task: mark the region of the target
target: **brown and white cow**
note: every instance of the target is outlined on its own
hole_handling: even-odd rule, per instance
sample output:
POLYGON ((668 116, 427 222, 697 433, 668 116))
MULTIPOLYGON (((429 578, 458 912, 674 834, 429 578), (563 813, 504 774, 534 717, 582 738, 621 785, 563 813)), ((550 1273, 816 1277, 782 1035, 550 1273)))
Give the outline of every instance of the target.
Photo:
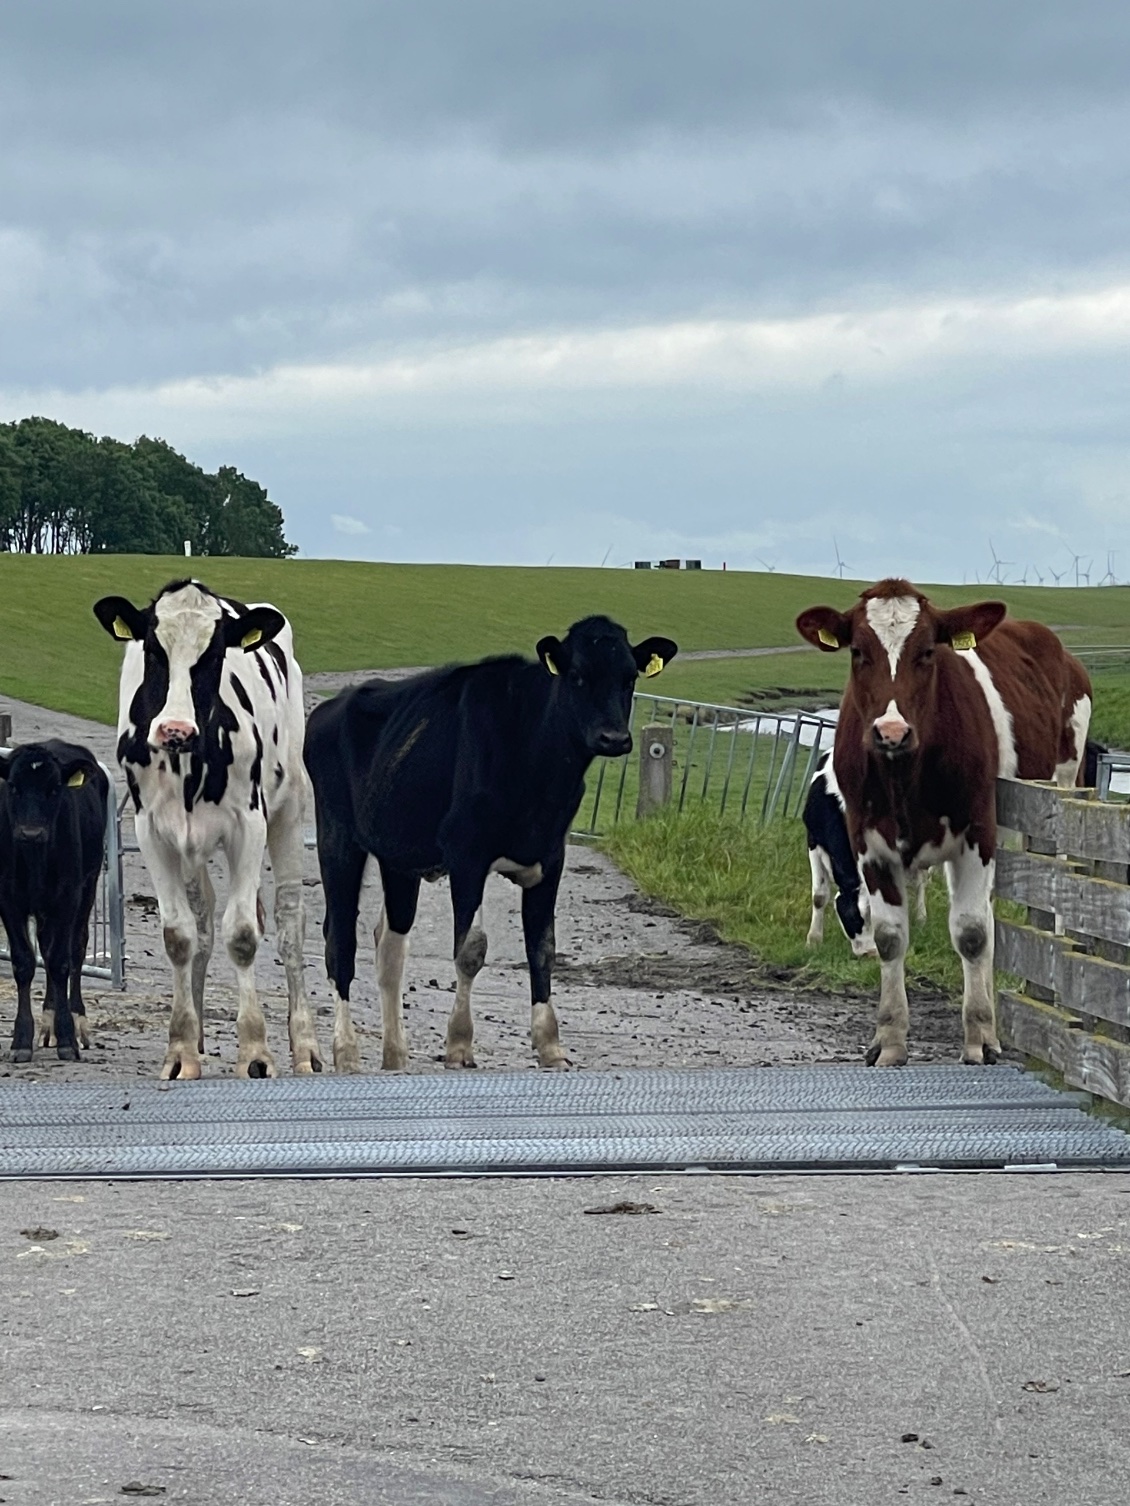
POLYGON ((994 1012, 992 895, 996 844, 995 780, 999 776, 1055 780, 1062 787, 1074 786, 1083 757, 1091 709, 1091 686, 1084 668, 1041 623, 1009 620, 1001 602, 982 602, 941 611, 906 580, 887 579, 871 587, 847 613, 825 606, 811 607, 796 620, 799 634, 824 651, 850 650, 851 667, 835 739, 834 764, 853 846, 869 893, 875 941, 881 960, 881 988, 876 1033, 865 1058, 870 1065, 903 1065, 907 1060, 908 1011, 903 966, 908 943, 907 882, 909 876, 944 862, 950 898, 949 929, 964 972, 962 1062, 993 1063, 1000 1053, 994 1012))

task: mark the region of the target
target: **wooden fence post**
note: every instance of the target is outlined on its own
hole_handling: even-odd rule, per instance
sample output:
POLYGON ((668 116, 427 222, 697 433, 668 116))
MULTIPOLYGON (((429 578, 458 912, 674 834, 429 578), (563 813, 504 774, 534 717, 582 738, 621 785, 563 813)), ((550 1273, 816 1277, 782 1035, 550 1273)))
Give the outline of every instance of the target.
POLYGON ((670 724, 650 724, 643 727, 640 734, 640 756, 639 789, 636 814, 639 819, 669 802, 673 787, 674 729, 670 724))
POLYGON ((12 743, 12 719, 10 713, 0 711, 0 747, 10 747, 12 743))

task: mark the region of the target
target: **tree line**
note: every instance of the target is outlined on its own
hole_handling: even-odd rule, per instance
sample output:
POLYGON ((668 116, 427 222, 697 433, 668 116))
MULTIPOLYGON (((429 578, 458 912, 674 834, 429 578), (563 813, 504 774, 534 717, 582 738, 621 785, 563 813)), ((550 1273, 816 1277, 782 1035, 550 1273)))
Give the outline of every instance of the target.
POLYGON ((187 539, 194 554, 285 558, 297 552, 285 539, 283 515, 262 486, 228 465, 211 475, 185 458, 164 441, 143 436, 132 444, 90 434, 41 416, 0 425, 0 551, 51 554, 104 553, 180 554, 187 539))

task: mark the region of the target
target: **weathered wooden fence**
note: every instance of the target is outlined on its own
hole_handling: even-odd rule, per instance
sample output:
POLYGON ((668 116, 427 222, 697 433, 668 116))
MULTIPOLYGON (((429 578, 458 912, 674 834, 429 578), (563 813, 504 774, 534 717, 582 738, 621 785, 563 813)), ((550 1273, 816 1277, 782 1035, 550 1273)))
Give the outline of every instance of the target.
POLYGON ((1090 791, 1061 791, 1047 784, 998 780, 998 822, 1005 829, 997 857, 997 896, 1027 906, 1027 924, 998 919, 996 927, 996 968, 1024 980, 1020 991, 1000 990, 999 1025, 1006 1043, 1056 1069, 1068 1083, 1130 1108, 1130 805, 1099 802, 1090 791))

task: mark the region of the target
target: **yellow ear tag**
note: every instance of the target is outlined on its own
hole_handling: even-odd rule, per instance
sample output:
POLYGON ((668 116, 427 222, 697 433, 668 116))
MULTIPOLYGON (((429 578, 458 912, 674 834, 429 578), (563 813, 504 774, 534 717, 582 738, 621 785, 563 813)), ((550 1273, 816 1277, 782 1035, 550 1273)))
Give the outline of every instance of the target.
POLYGON ((113 631, 116 638, 125 641, 129 641, 133 639, 133 633, 123 618, 120 615, 115 617, 113 624, 113 631))
POLYGON ((545 666, 551 675, 558 676, 559 671, 550 657, 547 653, 543 659, 545 666))
POLYGON ((67 782, 67 787, 72 788, 78 788, 83 786, 85 781, 85 774, 83 770, 78 770, 70 776, 67 782))
POLYGON ((965 632, 954 635, 951 640, 952 646, 955 650, 962 651, 970 651, 976 648, 976 640, 975 635, 971 632, 965 632))
POLYGON ((649 678, 659 674, 664 669, 664 660, 657 654, 652 654, 643 672, 644 676, 649 678))
POLYGON ((826 629, 820 628, 818 631, 818 638, 821 643, 830 648, 839 649, 840 645, 837 637, 826 629))
POLYGON ((263 635, 262 630, 256 628, 248 631, 241 640, 241 647, 246 650, 252 647, 262 639, 263 635))

